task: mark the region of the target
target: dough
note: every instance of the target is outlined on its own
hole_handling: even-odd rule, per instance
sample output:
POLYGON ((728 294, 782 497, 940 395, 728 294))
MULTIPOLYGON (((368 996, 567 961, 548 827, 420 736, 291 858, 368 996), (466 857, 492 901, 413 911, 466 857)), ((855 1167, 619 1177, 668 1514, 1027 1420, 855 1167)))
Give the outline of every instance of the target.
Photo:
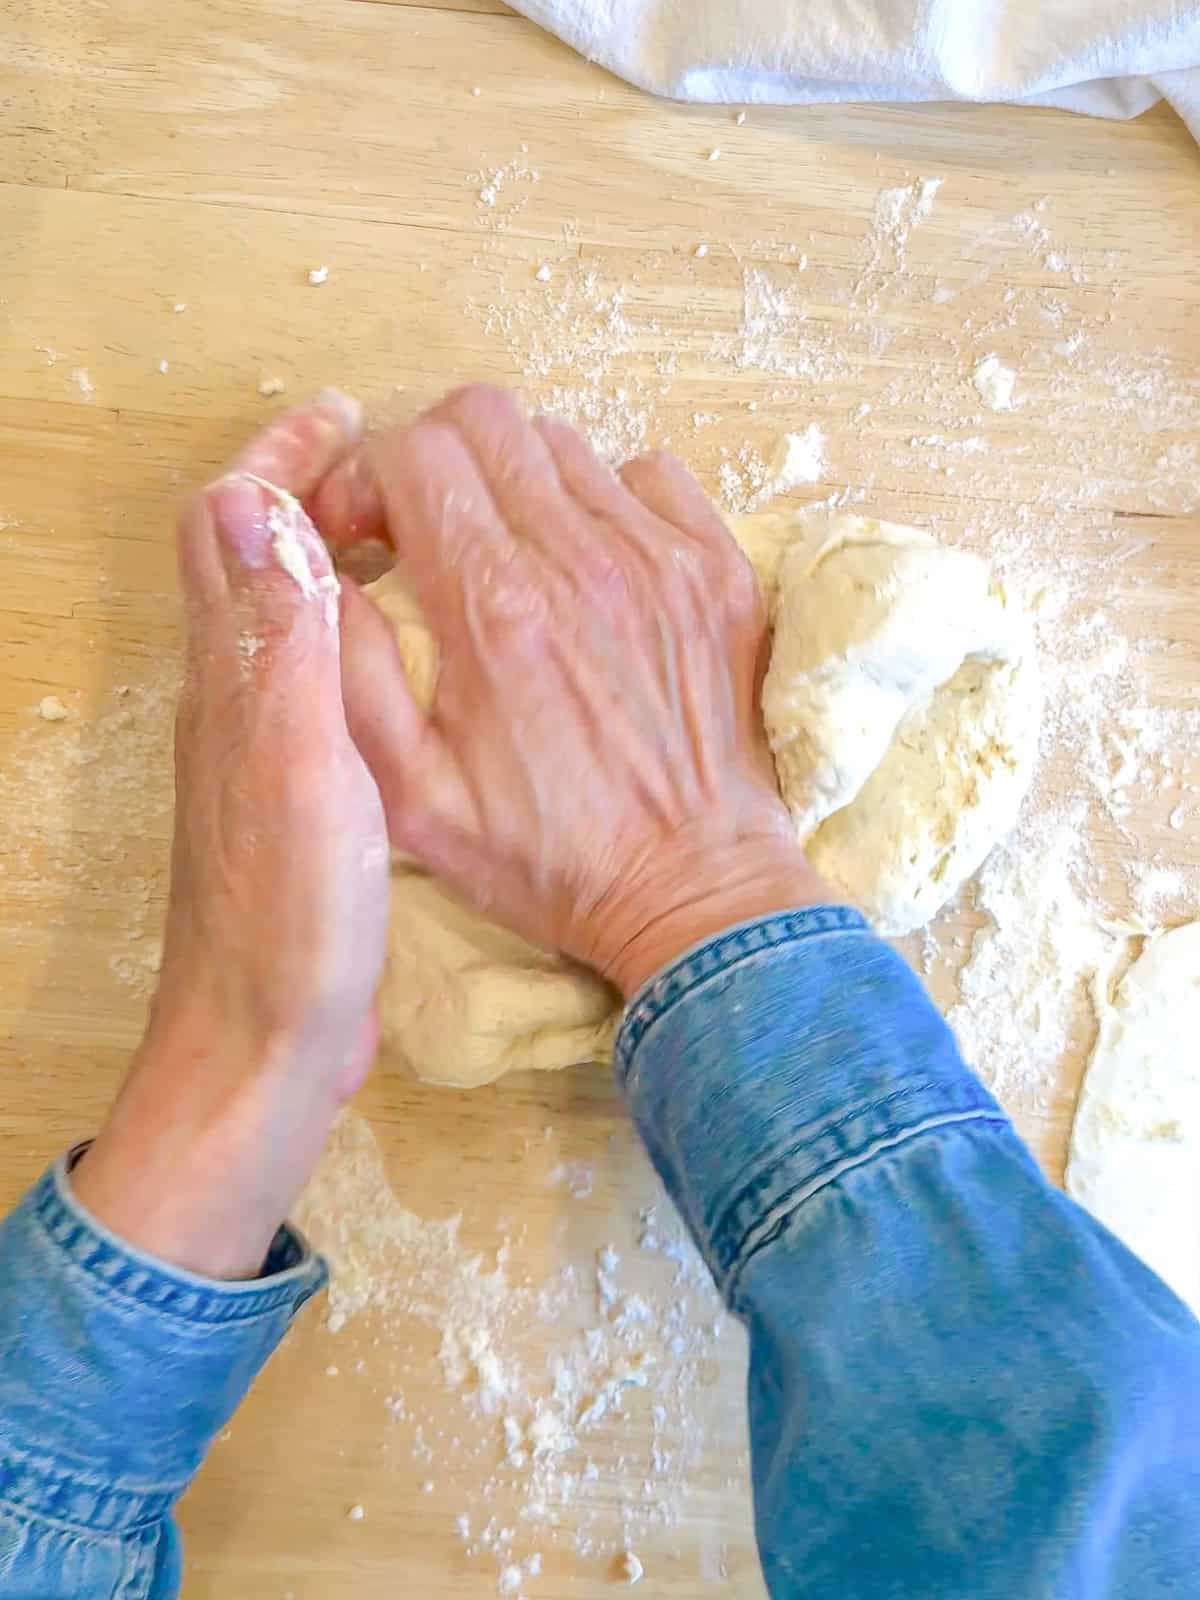
POLYGON ((1189 923, 1156 937, 1124 976, 1110 1005, 1105 1007, 1074 1120, 1066 1182, 1068 1191, 1155 1270, 1198 1315, 1200 1311, 1200 1014, 1200 922, 1189 923))
MULTIPOLYGON (((731 525, 773 607, 783 581, 771 674, 775 730, 792 730, 776 748, 782 783, 793 809, 808 806, 806 771, 816 772, 827 857, 821 868, 870 909, 878 904, 937 909, 1012 819, 1025 782, 1005 770, 1005 729, 1022 696, 1000 692, 1022 663, 1022 688, 1033 681, 1029 653, 1007 654, 1017 620, 977 558, 941 549, 926 534, 845 517, 822 521, 815 536, 806 518, 769 512, 735 519, 731 525), (841 742, 832 716, 847 711, 847 694, 802 705, 801 681, 809 662, 824 669, 831 691, 838 680, 863 717, 882 718, 841 742), (872 695, 855 663, 892 661, 907 648, 899 689, 872 695), (859 848, 858 833, 879 828, 888 841, 872 847, 870 872, 837 870, 839 854, 859 848), (875 796, 870 779, 886 767, 898 723, 924 753, 921 762, 903 754, 875 796), (896 782, 922 784, 915 821, 887 799, 887 786, 896 782), (822 642, 819 651, 806 639, 813 620, 801 594, 810 583, 822 642), (966 675, 946 699, 930 693, 960 669, 966 675), (949 780, 937 763, 953 764, 963 739, 969 757, 949 780), (987 620, 996 624, 991 656, 977 637, 987 620), (849 842, 834 847, 848 824, 831 799, 854 815, 849 842), (800 718, 812 716, 814 733, 804 743, 800 718), (928 652, 925 634, 938 637, 943 649, 928 652), (872 873, 886 885, 874 899, 872 873), (973 633, 966 625, 968 610, 979 625, 973 633), (917 684, 929 682, 923 707, 917 684), (916 846, 915 861, 897 859, 916 846)), ((379 999, 384 1051, 429 1082, 466 1087, 488 1083, 510 1069, 553 1069, 609 1058, 620 1007, 615 993, 592 975, 525 942, 460 904, 411 863, 397 860, 393 869, 389 957, 379 999)), ((436 677, 436 649, 417 608, 393 572, 369 589, 392 623, 415 695, 428 705, 436 677)))
POLYGON ((509 1070, 558 1069, 574 1063, 605 1060, 610 1056, 618 1005, 612 990, 595 976, 537 948, 455 901, 419 870, 402 864, 393 870, 388 966, 380 995, 380 1020, 384 1040, 421 1079, 467 1088, 487 1083, 509 1070))
POLYGON ((980 865, 994 844, 1011 828, 1035 765, 1041 700, 1035 653, 1027 620, 977 555, 941 546, 925 531, 841 515, 802 534, 782 558, 771 655, 762 708, 782 790, 814 868, 866 911, 883 934, 901 935, 927 922, 980 865))

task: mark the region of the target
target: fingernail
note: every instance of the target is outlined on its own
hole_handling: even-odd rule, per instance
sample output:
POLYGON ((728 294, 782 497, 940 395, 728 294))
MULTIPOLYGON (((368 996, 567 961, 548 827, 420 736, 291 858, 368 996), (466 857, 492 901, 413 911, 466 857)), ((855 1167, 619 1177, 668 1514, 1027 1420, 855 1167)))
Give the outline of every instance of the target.
POLYGON ((261 570, 272 565, 287 575, 305 600, 318 600, 326 626, 336 628, 339 616, 338 599, 340 586, 326 550, 302 506, 284 490, 248 473, 231 475, 216 482, 208 493, 225 571, 232 584, 239 583, 247 569, 261 570))
POLYGON ((249 476, 234 474, 218 480, 208 488, 208 500, 227 574, 235 581, 243 568, 263 569, 272 563, 272 534, 269 524, 269 512, 276 499, 267 487, 249 476))
POLYGON ((318 404, 324 409, 334 412, 348 437, 356 438, 361 434, 363 422, 363 409, 361 403, 354 397, 334 387, 330 386, 321 389, 315 397, 318 404))

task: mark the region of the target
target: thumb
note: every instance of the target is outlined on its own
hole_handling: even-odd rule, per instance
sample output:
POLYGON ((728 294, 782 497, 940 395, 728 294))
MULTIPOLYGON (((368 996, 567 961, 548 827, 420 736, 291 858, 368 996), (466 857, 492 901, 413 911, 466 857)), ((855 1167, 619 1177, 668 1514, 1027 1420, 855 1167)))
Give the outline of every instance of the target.
POLYGON ((339 618, 337 599, 340 588, 329 554, 301 503, 285 489, 247 472, 223 477, 205 491, 231 598, 257 613, 260 621, 285 639, 312 634, 319 640, 323 631, 336 649, 339 618))
POLYGON ((453 813, 460 782, 451 757, 432 719, 421 709, 415 697, 391 625, 380 609, 351 579, 343 579, 341 602, 342 634, 341 677, 346 720, 353 739, 380 790, 393 846, 424 860, 428 855, 429 836, 440 818, 453 813))
POLYGON ((347 733, 340 692, 338 586, 326 551, 299 503, 278 487, 244 474, 222 478, 200 493, 186 510, 179 527, 179 565, 186 606, 188 671, 181 718, 183 732, 216 717, 233 729, 255 727, 288 750, 327 751, 346 743, 347 733))
POLYGON ((226 668, 236 665, 241 683, 264 693, 273 682, 308 720, 323 713, 342 723, 339 666, 339 584, 328 553, 300 503, 282 488, 244 472, 220 479, 203 492, 197 514, 186 517, 181 530, 181 571, 189 604, 192 646, 219 657, 226 668), (216 569, 223 580, 216 595, 203 577, 216 569), (207 593, 196 596, 193 572, 207 593))

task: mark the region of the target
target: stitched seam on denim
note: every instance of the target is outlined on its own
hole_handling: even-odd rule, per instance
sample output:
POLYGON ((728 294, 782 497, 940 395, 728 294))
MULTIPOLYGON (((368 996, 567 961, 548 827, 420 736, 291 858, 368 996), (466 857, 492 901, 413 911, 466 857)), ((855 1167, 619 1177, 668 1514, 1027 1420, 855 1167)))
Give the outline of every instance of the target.
POLYGON ((842 933, 871 932, 864 916, 848 907, 830 907, 775 914, 714 938, 654 980, 651 990, 635 1003, 622 1022, 614 1051, 620 1081, 625 1081, 637 1051, 652 1026, 709 979, 728 972, 745 959, 791 944, 842 933))
POLYGON ((127 1306, 152 1311, 182 1326, 212 1328, 251 1325, 285 1309, 293 1313, 323 1286, 328 1274, 321 1258, 313 1255, 306 1264, 289 1269, 290 1281, 232 1295, 172 1282, 170 1278, 139 1262, 123 1259, 115 1248, 92 1231, 63 1205, 49 1174, 34 1197, 33 1218, 52 1247, 98 1299, 110 1298, 127 1306), (97 1270, 104 1262, 115 1262, 120 1270, 115 1278, 106 1278, 97 1270), (146 1279, 145 1290, 132 1287, 128 1280, 135 1273, 146 1279), (156 1293, 145 1292, 154 1284, 156 1293), (179 1304, 188 1300, 187 1310, 179 1304))
POLYGON ((289 1224, 282 1224, 271 1244, 272 1251, 279 1232, 287 1230, 293 1244, 307 1252, 298 1263, 275 1274, 276 1282, 254 1280, 214 1285, 203 1279, 194 1284, 178 1281, 164 1264, 136 1259, 132 1249, 98 1231, 59 1192, 57 1164, 46 1173, 34 1190, 34 1214, 58 1250, 86 1276, 104 1286, 119 1286, 127 1299, 177 1316, 169 1302, 193 1297, 205 1309, 202 1314, 182 1313, 188 1321, 210 1321, 219 1326, 281 1306, 287 1306, 298 1291, 304 1291, 300 1304, 315 1291, 308 1286, 315 1271, 318 1289, 328 1278, 326 1263, 289 1224), (129 1279, 139 1275, 166 1293, 166 1301, 141 1297, 141 1291, 129 1288, 129 1279), (115 1279, 99 1278, 95 1268, 105 1261, 115 1262, 121 1270, 115 1279))
POLYGON ((53 1525, 92 1539, 118 1538, 142 1527, 149 1527, 166 1516, 187 1485, 189 1479, 184 1475, 173 1488, 140 1491, 118 1488, 110 1484, 98 1486, 86 1479, 64 1471, 28 1465, 11 1455, 0 1459, 0 1506, 42 1525, 53 1525), (57 1514, 47 1506, 47 1500, 76 1493, 89 1495, 94 1501, 97 1525, 103 1520, 101 1513, 116 1513, 116 1519, 103 1526, 85 1524, 57 1514), (39 1498, 28 1500, 2 1485, 11 1468, 13 1477, 19 1472, 39 1498))
MULTIPOLYGON (((856 1121, 884 1114, 895 1104, 930 1090, 941 1091, 944 1098, 946 1086, 935 1078, 903 1085, 881 1098, 848 1110, 832 1122, 822 1122, 815 1133, 777 1153, 767 1169, 751 1178, 722 1208, 726 1220, 713 1235, 713 1244, 719 1251, 723 1233, 741 1230, 737 1218, 746 1205, 756 1206, 759 1196, 779 1169, 818 1147, 856 1121)), ((993 1110, 982 1089, 968 1078, 965 1085, 974 1091, 973 1103, 944 1108, 937 1116, 965 1116, 993 1110)), ((832 1157, 814 1170, 821 1171, 851 1157, 851 1152, 832 1157)), ((891 1134, 881 1130, 873 1138, 887 1138, 891 1134)))
POLYGON ((58 1538, 83 1546, 109 1543, 118 1548, 127 1544, 133 1536, 142 1540, 148 1535, 158 1536, 155 1521, 161 1522, 161 1517, 144 1523, 140 1522, 103 1529, 94 1529, 59 1518, 50 1516, 41 1511, 7 1499, 0 1494, 0 1518, 29 1527, 41 1532, 50 1532, 58 1538))
POLYGON ((748 1264, 764 1249, 778 1240, 804 1204, 848 1174, 868 1165, 881 1154, 892 1151, 929 1133, 977 1121, 1000 1127, 1011 1127, 1009 1119, 1001 1113, 981 1108, 971 1111, 941 1114, 874 1140, 866 1147, 827 1165, 810 1175, 790 1193, 785 1193, 755 1227, 745 1229, 740 1249, 731 1255, 728 1267, 723 1269, 725 1298, 731 1306, 736 1295, 736 1284, 748 1264))
POLYGON ((683 958, 653 981, 650 992, 637 1001, 622 1026, 622 1035, 635 1029, 639 1018, 648 1013, 647 1026, 688 995, 697 984, 727 969, 724 964, 729 949, 737 961, 794 942, 844 931, 871 931, 864 917, 851 907, 808 907, 797 911, 771 914, 714 937, 683 958), (677 980, 686 986, 658 998, 654 991, 677 980))
MULTIPOLYGON (((112 1543, 119 1546, 132 1536, 150 1532, 169 1514, 186 1484, 159 1509, 150 1508, 154 1514, 138 1516, 129 1520, 120 1519, 103 1528, 94 1528, 53 1515, 34 1505, 27 1505, 0 1494, 0 1514, 19 1522, 85 1543, 112 1543)), ((112 1503, 97 1496, 98 1504, 112 1503)))

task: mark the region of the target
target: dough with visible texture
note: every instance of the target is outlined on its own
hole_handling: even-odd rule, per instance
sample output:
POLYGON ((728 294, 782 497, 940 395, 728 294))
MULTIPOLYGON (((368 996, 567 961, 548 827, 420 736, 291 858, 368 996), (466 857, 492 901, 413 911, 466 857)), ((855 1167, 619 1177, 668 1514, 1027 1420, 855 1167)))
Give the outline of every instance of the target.
POLYGON ((764 716, 782 792, 813 867, 870 915, 881 932, 899 936, 929 921, 1012 827, 1035 766, 1041 700, 1035 653, 1027 619, 977 555, 943 546, 922 531, 844 514, 809 529, 786 551, 779 574, 771 660, 763 691, 764 716))
MULTIPOLYGON (((409 862, 396 861, 393 871, 389 957, 379 1000, 385 1058, 404 1060, 425 1081, 466 1087, 484 1084, 515 1068, 552 1069, 609 1058, 619 1010, 618 996, 594 975, 538 949, 465 907, 409 862)), ((732 529, 752 563, 771 606, 784 578, 772 668, 776 690, 782 692, 784 665, 795 678, 812 652, 795 627, 809 628, 808 613, 798 598, 807 563, 825 549, 813 573, 814 592, 829 600, 820 568, 842 548, 858 545, 858 560, 880 545, 900 562, 889 574, 889 592, 917 634, 930 634, 929 618, 920 626, 921 605, 901 601, 904 583, 947 560, 963 581, 947 590, 920 588, 919 594, 951 595, 957 610, 969 590, 1002 637, 1010 612, 1001 598, 982 604, 990 589, 982 562, 939 548, 927 535, 852 518, 821 519, 814 534, 810 520, 778 512, 734 519, 732 529)), ((807 748, 830 754, 837 776, 821 780, 822 805, 830 812, 829 798, 868 796, 870 773, 883 765, 907 700, 893 696, 873 707, 882 724, 854 730, 844 751, 830 722, 818 723, 807 748)), ((369 589, 391 621, 417 699, 429 704, 437 673, 436 647, 402 581, 392 572, 369 589)), ((908 890, 908 900, 940 904, 955 886, 951 876, 968 857, 973 871, 994 836, 976 829, 978 807, 969 794, 962 800, 970 846, 926 852, 940 879, 933 891, 908 890)), ((794 750, 776 750, 782 777, 793 798, 800 794, 799 723, 786 706, 800 710, 793 683, 792 699, 776 701, 791 720, 794 750)), ((931 718, 927 767, 956 743, 955 727, 931 718)), ((1006 826, 1020 798, 1013 783, 990 813, 996 827, 1006 826)), ((841 634, 861 640, 891 639, 897 630, 870 626, 858 634, 846 619, 841 634)), ((843 888, 871 908, 870 887, 847 870, 843 888)), ((978 657, 984 705, 993 706, 986 668, 990 657, 978 657)), ((937 656, 952 674, 966 652, 965 643, 954 660, 953 648, 937 656)), ((868 586, 858 597, 873 618, 879 605, 868 586)), ((836 638, 822 632, 826 658, 836 658, 836 638)), ((966 638, 956 617, 937 630, 966 638)), ((991 723, 978 717, 969 723, 981 740, 991 723)), ((882 805, 880 827, 889 828, 892 813, 882 805)), ((953 832, 954 817, 938 812, 943 827, 953 832)))
POLYGON ((1200 1015, 1200 922, 1192 922, 1155 937, 1121 980, 1112 1003, 1104 1008, 1073 1124, 1066 1185, 1069 1192, 1163 1278, 1196 1314, 1200 1314, 1200 1015))

